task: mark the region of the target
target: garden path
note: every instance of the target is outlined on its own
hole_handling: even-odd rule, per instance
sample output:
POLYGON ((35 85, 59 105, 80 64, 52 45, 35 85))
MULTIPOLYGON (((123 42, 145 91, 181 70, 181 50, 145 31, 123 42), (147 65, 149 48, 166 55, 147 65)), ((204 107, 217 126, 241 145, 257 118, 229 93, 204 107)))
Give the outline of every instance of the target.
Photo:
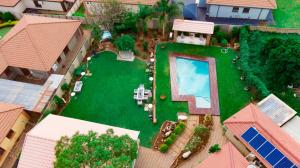
POLYGON ((147 148, 140 146, 139 151, 138 157, 135 164, 135 168, 169 168, 173 162, 175 158, 174 159, 171 155, 160 153, 159 151, 148 148, 147 148))
POLYGON ((209 156, 209 153, 208 153, 210 146, 215 145, 213 144, 218 144, 221 146, 228 142, 228 140, 223 133, 223 129, 222 125, 220 121, 220 117, 218 116, 213 116, 213 126, 210 137, 206 146, 202 151, 193 156, 188 160, 180 165, 179 167, 182 168, 190 168, 195 167, 198 165, 209 156))
POLYGON ((190 115, 186 123, 186 127, 184 131, 176 140, 171 146, 167 154, 170 155, 176 159, 176 158, 181 152, 184 148, 186 144, 189 140, 193 134, 193 131, 195 127, 199 124, 199 116, 197 115, 190 115))

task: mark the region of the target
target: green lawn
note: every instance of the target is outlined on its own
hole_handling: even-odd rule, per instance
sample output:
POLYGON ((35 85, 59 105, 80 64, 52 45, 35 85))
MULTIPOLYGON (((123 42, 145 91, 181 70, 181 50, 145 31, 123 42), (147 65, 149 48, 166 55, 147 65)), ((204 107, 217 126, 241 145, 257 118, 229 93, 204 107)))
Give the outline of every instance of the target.
POLYGON ((218 86, 220 106, 221 116, 222 121, 223 121, 238 111, 250 102, 250 93, 243 91, 244 85, 240 80, 240 76, 239 72, 236 67, 231 61, 235 57, 236 53, 234 51, 230 50, 227 54, 223 54, 220 52, 221 48, 179 44, 177 43, 171 43, 167 44, 161 44, 157 48, 157 114, 159 120, 171 119, 176 120, 176 112, 188 112, 187 106, 187 102, 172 102, 171 99, 170 78, 169 69, 168 54, 174 52, 192 55, 215 57, 216 58, 217 70, 218 86), (166 95, 168 99, 164 100, 160 100, 159 97, 161 95, 166 95), (160 48, 161 45, 165 45, 167 48, 160 48))
POLYGON ((0 28, 0 36, 3 38, 5 35, 12 27, 2 27, 4 28, 0 28))
POLYGON ((300 19, 299 21, 300 15, 300 0, 288 0, 290 1, 284 0, 277 0, 277 3, 278 9, 274 10, 273 13, 274 18, 276 22, 276 27, 285 28, 300 28, 300 19))
POLYGON ((93 74, 91 77, 86 77, 82 80, 84 84, 82 92, 74 98, 71 101, 62 113, 63 116, 66 116, 90 121, 100 123, 141 131, 140 136, 141 144, 147 147, 151 146, 152 137, 158 132, 161 122, 155 125, 148 119, 148 114, 144 112, 143 107, 139 107, 133 99, 133 90, 138 87, 139 84, 144 83, 148 89, 150 85, 148 80, 148 76, 145 71, 146 65, 145 63, 136 59, 134 62, 125 62, 116 60, 116 55, 110 52, 104 52, 95 57, 90 61, 89 68, 93 74))

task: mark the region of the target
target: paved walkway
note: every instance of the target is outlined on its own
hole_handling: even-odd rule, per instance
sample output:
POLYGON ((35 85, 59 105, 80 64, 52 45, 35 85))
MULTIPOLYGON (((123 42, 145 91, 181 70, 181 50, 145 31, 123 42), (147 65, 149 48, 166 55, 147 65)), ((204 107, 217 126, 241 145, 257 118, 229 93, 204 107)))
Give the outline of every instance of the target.
POLYGON ((174 160, 174 159, 171 155, 165 154, 163 154, 158 151, 151 149, 143 147, 140 147, 138 157, 135 166, 135 168, 169 168, 172 164, 174 160))
POLYGON ((186 127, 183 133, 177 138, 175 142, 170 148, 167 154, 168 154, 175 158, 173 159, 175 160, 176 158, 184 148, 185 145, 189 140, 193 133, 194 128, 199 124, 199 116, 194 115, 190 115, 186 123, 186 127))
POLYGON ((188 160, 179 166, 181 168, 193 168, 195 167, 209 156, 209 153, 208 153, 210 146, 215 145, 213 144, 218 144, 221 146, 229 141, 227 139, 223 134, 223 130, 222 126, 220 122, 220 117, 216 116, 213 116, 213 126, 210 137, 208 143, 204 149, 199 153, 193 156, 188 160))

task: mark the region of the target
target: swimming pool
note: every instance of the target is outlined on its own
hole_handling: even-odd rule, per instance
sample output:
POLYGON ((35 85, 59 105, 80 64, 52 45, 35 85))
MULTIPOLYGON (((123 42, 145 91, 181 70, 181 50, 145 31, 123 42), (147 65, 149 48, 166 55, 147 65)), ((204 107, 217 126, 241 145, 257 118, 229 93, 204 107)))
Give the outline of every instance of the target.
POLYGON ((179 57, 176 57, 176 78, 178 89, 178 94, 180 95, 195 96, 196 103, 196 107, 199 108, 211 108, 210 84, 209 67, 209 63, 205 61, 203 61, 191 59, 179 57))

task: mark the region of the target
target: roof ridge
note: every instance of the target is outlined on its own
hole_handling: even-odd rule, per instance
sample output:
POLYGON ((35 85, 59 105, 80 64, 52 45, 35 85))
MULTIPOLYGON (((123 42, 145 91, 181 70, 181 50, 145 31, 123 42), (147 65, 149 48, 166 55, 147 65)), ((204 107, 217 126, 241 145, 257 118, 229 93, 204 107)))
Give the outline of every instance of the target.
POLYGON ((46 66, 46 65, 43 59, 42 60, 42 55, 39 50, 36 46, 36 44, 28 31, 30 31, 28 29, 28 27, 29 29, 28 24, 24 29, 26 32, 29 38, 33 45, 34 50, 35 49, 39 56, 38 58, 41 62, 42 63, 44 68, 47 69, 46 66))
POLYGON ((0 109, 0 114, 7 113, 7 112, 19 109, 23 109, 23 107, 21 106, 13 108, 12 108, 8 110, 4 111, 1 111, 0 109))

